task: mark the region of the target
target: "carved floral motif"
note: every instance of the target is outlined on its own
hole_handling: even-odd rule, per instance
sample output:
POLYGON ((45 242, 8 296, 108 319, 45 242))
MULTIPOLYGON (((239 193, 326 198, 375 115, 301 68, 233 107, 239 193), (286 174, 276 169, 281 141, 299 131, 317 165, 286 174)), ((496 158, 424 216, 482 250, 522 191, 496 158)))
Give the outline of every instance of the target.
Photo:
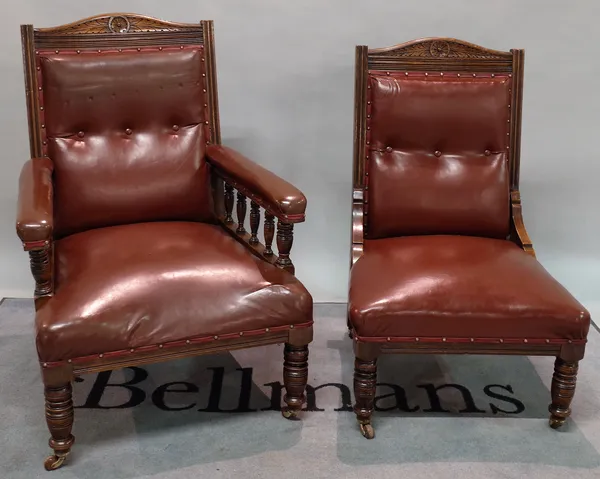
POLYGON ((86 19, 80 22, 74 23, 51 29, 53 33, 65 35, 94 34, 117 33, 115 34, 157 31, 177 31, 181 30, 181 26, 152 18, 139 16, 113 15, 111 16, 103 16, 86 19))
POLYGON ((422 58, 440 58, 491 59, 503 59, 505 57, 486 49, 469 44, 446 40, 435 40, 431 41, 425 41, 404 46, 399 47, 398 49, 375 53, 376 56, 395 57, 422 58))

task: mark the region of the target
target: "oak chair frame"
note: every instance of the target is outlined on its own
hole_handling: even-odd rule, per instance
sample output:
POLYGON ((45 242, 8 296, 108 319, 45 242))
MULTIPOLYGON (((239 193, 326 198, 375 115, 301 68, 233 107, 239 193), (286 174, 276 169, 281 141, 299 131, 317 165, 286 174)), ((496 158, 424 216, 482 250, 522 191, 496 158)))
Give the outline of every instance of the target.
MULTIPOLYGON (((366 46, 356 46, 355 74, 354 135, 351 267, 363 253, 368 205, 368 184, 367 180, 368 142, 367 126, 368 80, 369 72, 424 72, 428 75, 476 75, 480 73, 509 75, 512 79, 510 124, 508 153, 511 212, 509 239, 535 258, 535 251, 524 224, 519 187, 521 129, 523 90, 524 49, 513 49, 508 52, 493 50, 452 38, 431 38, 419 39, 385 48, 370 49, 366 46)), ((584 357, 585 343, 566 341, 558 343, 549 340, 536 344, 530 342, 512 343, 500 340, 495 343, 477 341, 473 338, 464 342, 446 342, 447 338, 415 338, 415 342, 390 342, 391 337, 381 342, 363 342, 357 338, 348 319, 349 334, 353 341, 355 356, 354 389, 356 402, 354 408, 362 435, 369 439, 374 438, 374 429, 371 423, 376 388, 377 360, 381 354, 448 354, 531 355, 556 357, 551 392, 552 400, 549 407, 551 428, 561 427, 571 413, 570 405, 574 393, 579 360, 584 357)))
MULTIPOLYGON (((36 57, 41 53, 68 51, 74 53, 101 54, 104 50, 119 51, 137 48, 183 48, 187 45, 201 45, 204 50, 206 107, 208 112, 206 121, 207 143, 221 144, 219 116, 213 21, 204 21, 194 24, 170 22, 131 13, 112 13, 90 17, 58 27, 34 29, 33 25, 21 25, 21 31, 31 156, 34 159, 47 156, 43 117, 43 101, 39 93, 42 89, 36 57)), ((44 464, 48 471, 61 467, 70 451, 75 438, 71 433, 74 417, 71 382, 79 375, 197 355, 202 355, 285 342, 283 376, 287 394, 283 397, 286 404, 281 413, 288 419, 295 419, 305 401, 304 393, 308 375, 308 345, 312 340, 312 324, 292 325, 211 337, 193 338, 189 340, 97 355, 54 363, 40 363, 45 390, 45 415, 51 435, 49 444, 53 451, 44 464)), ((256 256, 294 274, 294 266, 289 256, 293 241, 293 224, 305 221, 304 215, 288 216, 276 211, 259 197, 238 184, 223 172, 212 166, 211 184, 215 213, 222 227, 256 256), (265 209, 264 233, 265 245, 259 241, 260 207, 265 209), (251 232, 247 232, 244 226, 247 208, 247 198, 251 199, 249 220, 251 232), (237 223, 233 218, 234 190, 237 190, 237 223), (276 216, 278 225, 276 235, 277 255, 273 250, 276 216)), ((24 249, 29 252, 31 270, 36 283, 34 295, 37 312, 54 294, 54 264, 53 245, 51 241, 23 242, 24 249)))

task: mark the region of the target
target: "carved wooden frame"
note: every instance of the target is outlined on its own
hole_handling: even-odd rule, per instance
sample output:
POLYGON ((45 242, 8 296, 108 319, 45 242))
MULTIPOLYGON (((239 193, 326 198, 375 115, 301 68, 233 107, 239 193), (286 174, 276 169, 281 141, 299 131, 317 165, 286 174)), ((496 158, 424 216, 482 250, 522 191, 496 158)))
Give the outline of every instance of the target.
MULTIPOLYGON (((204 53, 206 81, 208 143, 221 143, 213 21, 202 21, 196 24, 170 22, 131 13, 112 13, 86 18, 72 23, 51 28, 34 29, 33 25, 22 25, 21 29, 31 158, 38 158, 46 155, 43 131, 43 114, 38 93, 40 87, 36 57, 38 52, 58 51, 71 51, 78 53, 90 53, 108 50, 186 47, 192 45, 202 46, 204 53)), ((77 375, 197 355, 201 355, 284 342, 284 382, 286 389, 284 416, 293 419, 302 407, 307 379, 308 344, 312 341, 313 330, 312 322, 253 331, 244 331, 219 337, 193 338, 168 344, 158 344, 127 351, 119 351, 41 365, 46 395, 46 419, 52 435, 50 444, 55 453, 46 460, 45 467, 50 470, 60 467, 69 453, 74 440, 71 431, 73 420, 73 408, 70 383, 77 375)), ((248 234, 243 227, 246 211, 246 191, 238 193, 238 226, 231 217, 233 187, 238 186, 213 168, 211 176, 215 213, 224 228, 251 251, 266 261, 294 274, 294 267, 289 257, 292 241, 292 223, 301 221, 305 218, 280 219, 276 237, 279 255, 273 253, 272 244, 275 233, 274 216, 267 211, 265 225, 266 246, 259 243, 257 236, 260 198, 252 197, 250 221, 252 233, 248 234)), ((30 253, 32 273, 36 282, 35 301, 37 311, 53 294, 53 244, 49 241, 25 243, 23 248, 30 253)))
MULTIPOLYGON (((355 76, 352 236, 351 267, 363 254, 365 214, 367 143, 368 79, 370 71, 387 72, 469 73, 502 74, 512 77, 510 130, 508 151, 511 212, 509 238, 529 254, 535 257, 533 246, 525 228, 519 190, 519 183, 524 50, 514 49, 508 52, 493 50, 452 38, 424 38, 386 48, 370 49, 366 46, 356 46, 355 76)), ((380 354, 410 353, 441 354, 493 354, 557 356, 553 382, 550 426, 559 428, 570 413, 569 406, 573 391, 578 362, 584 355, 585 341, 528 341, 478 340, 474 338, 411 338, 370 338, 360 338, 354 332, 348 319, 348 324, 356 358, 355 369, 355 395, 357 399, 355 410, 363 435, 372 439, 374 432, 370 420, 373 409, 377 359, 380 354)))

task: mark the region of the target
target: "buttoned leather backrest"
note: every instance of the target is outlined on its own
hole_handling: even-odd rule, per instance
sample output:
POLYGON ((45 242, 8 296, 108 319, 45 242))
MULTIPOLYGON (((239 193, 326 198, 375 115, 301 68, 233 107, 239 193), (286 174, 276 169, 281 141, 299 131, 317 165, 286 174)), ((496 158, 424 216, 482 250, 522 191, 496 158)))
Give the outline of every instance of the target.
POLYGON ((377 238, 406 235, 457 234, 505 238, 509 231, 509 166, 507 162, 510 130, 511 78, 508 74, 477 74, 369 71, 367 91, 367 112, 366 205, 368 238, 377 238))
POLYGON ((55 235, 60 237, 92 228, 135 222, 166 220, 184 220, 207 221, 212 218, 208 170, 204 157, 205 147, 208 137, 204 50, 202 44, 105 50, 61 51, 37 51, 37 66, 44 151, 54 163, 55 235))

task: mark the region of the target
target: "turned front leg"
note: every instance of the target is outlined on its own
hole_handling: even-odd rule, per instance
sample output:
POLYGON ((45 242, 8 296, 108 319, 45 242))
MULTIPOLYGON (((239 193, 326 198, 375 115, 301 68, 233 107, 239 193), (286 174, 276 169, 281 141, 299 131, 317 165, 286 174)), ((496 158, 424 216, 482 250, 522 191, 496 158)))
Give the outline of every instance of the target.
POLYGON ((377 359, 366 361, 356 357, 355 361, 354 380, 354 384, 355 402, 354 409, 361 432, 365 438, 370 439, 374 438, 374 430, 371 424, 371 418, 374 408, 374 401, 376 392, 377 372, 377 359))
POLYGON ((551 388, 552 401, 549 407, 550 414, 550 426, 555 429, 562 426, 571 413, 570 406, 575 392, 578 367, 578 361, 568 362, 558 357, 555 362, 554 371, 551 388))
POLYGON ((74 413, 72 397, 72 387, 70 382, 58 387, 45 386, 45 412, 47 424, 51 435, 49 442, 49 446, 54 450, 54 454, 47 458, 44 465, 47 470, 53 470, 57 469, 62 465, 70 451, 75 439, 71 433, 74 419, 74 413))
POLYGON ((283 373, 284 385, 286 389, 284 400, 287 405, 282 412, 283 416, 289 419, 295 419, 306 400, 305 391, 308 378, 308 345, 296 346, 286 343, 284 349, 284 368, 283 373))

